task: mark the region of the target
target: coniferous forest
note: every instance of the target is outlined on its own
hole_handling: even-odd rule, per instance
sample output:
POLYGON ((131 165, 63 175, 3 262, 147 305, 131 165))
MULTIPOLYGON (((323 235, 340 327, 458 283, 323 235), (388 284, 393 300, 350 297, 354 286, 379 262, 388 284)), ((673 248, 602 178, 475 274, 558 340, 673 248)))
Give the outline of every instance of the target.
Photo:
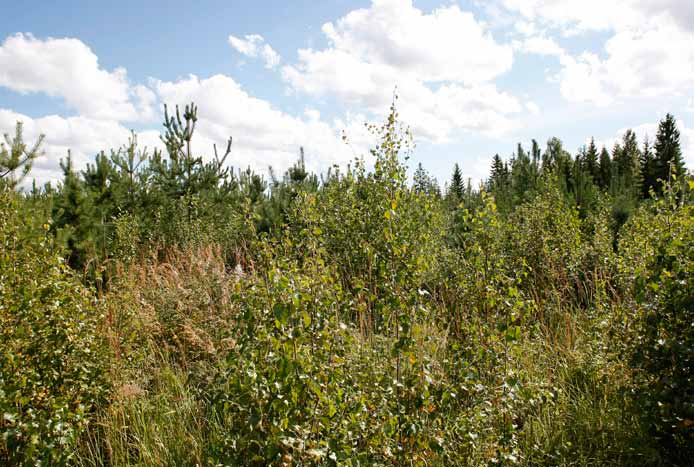
POLYGON ((306 170, 303 149, 287 173, 265 175, 234 167, 233 139, 224 147, 203 148, 195 144, 196 105, 166 109, 160 151, 140 147, 135 134, 119 148, 104 148, 85 169, 77 169, 69 153, 63 160, 60 184, 30 185, 31 163, 43 157, 43 139, 25 141, 21 123, 4 139, 0 157, 0 465, 162 466, 167 465, 415 465, 419 466, 482 465, 690 465, 694 450, 694 180, 685 167, 675 117, 663 117, 653 141, 639 141, 632 130, 610 148, 592 142, 572 155, 558 138, 503 149, 510 157, 495 156, 484 184, 472 184, 457 164, 443 187, 420 164, 409 179, 407 163, 414 148, 410 133, 399 121, 395 104, 383 125, 368 126, 378 141, 367 157, 317 175, 306 170))

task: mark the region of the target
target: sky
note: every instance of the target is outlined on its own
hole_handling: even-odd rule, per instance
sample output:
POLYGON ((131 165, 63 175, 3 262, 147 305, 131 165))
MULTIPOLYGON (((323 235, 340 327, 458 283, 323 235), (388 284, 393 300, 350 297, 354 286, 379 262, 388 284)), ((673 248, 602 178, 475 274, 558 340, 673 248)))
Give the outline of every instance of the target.
POLYGON ((159 148, 164 107, 196 102, 199 117, 193 149, 207 158, 231 136, 233 141, 229 164, 266 173, 269 165, 278 173, 291 166, 304 146, 307 167, 318 172, 366 155, 375 141, 363 124, 383 122, 395 94, 400 120, 411 129, 416 145, 409 167, 421 164, 444 185, 457 162, 465 176, 477 181, 487 177, 493 154, 510 157, 519 142, 527 148, 534 137, 542 147, 551 136, 559 137, 573 154, 592 137, 609 148, 630 127, 642 139, 654 139, 658 121, 669 111, 677 117, 686 165, 694 168, 694 2, 690 0, 356 0, 156 1, 29 1, 4 4, 0 24, 0 133, 12 132, 17 121, 23 121, 27 141, 45 133, 44 153, 29 175, 40 183, 60 180, 59 162, 70 149, 77 167, 82 168, 100 151, 121 148, 134 130, 141 148, 159 148))

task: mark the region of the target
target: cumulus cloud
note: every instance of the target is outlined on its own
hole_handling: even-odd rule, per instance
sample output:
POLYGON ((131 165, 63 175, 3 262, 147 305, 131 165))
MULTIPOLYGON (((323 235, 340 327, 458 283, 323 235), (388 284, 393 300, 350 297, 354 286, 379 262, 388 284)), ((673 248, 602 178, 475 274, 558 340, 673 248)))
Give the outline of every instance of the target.
MULTIPOLYGON (((316 109, 307 109, 301 117, 292 116, 279 110, 266 101, 250 96, 230 77, 219 74, 204 80, 192 75, 185 79, 174 81, 152 81, 157 98, 173 106, 194 101, 200 110, 193 145, 194 151, 206 158, 212 157, 214 144, 223 147, 229 136, 233 136, 232 153, 228 162, 238 168, 251 167, 266 174, 270 165, 280 174, 297 160, 300 147, 305 147, 307 168, 319 172, 324 171, 333 164, 343 165, 357 157, 366 155, 373 138, 365 129, 366 116, 359 114, 347 114, 345 118, 325 122, 316 109), (343 135, 348 136, 350 144, 343 142, 343 135)), ((64 117, 56 115, 34 118, 6 109, 0 109, 0 131, 11 132, 17 121, 23 121, 26 141, 34 141, 41 133, 46 135, 44 149, 46 154, 35 163, 31 176, 41 183, 61 180, 59 161, 71 151, 76 169, 81 170, 100 151, 120 147, 128 141, 130 130, 116 120, 97 119, 84 116, 64 117)), ((139 145, 150 149, 162 147, 157 130, 147 130, 138 133, 139 145)))
POLYGON ((512 46, 497 43, 481 22, 477 21, 471 13, 462 11, 455 5, 443 7, 427 13, 415 8, 411 0, 373 0, 370 7, 352 11, 335 22, 325 24, 322 29, 330 45, 323 50, 301 49, 298 53, 298 63, 283 67, 283 77, 293 90, 312 95, 331 95, 348 104, 357 105, 378 116, 387 111, 395 87, 402 98, 399 110, 404 120, 412 126, 417 136, 436 141, 444 141, 450 138, 452 132, 459 129, 496 133, 508 131, 514 124, 510 116, 523 108, 516 98, 498 90, 491 81, 511 68, 513 60, 512 46))
POLYGON ((527 109, 531 114, 535 114, 535 115, 540 113, 540 108, 536 103, 532 101, 529 101, 525 103, 526 110, 527 109))
MULTIPOLYGON (((122 147, 131 135, 126 122, 159 120, 160 113, 157 109, 160 103, 179 104, 195 101, 201 110, 194 145, 201 155, 211 156, 213 143, 224 145, 229 135, 234 137, 232 164, 266 171, 269 165, 282 172, 296 160, 301 146, 305 147, 308 167, 320 171, 334 163, 343 164, 356 157, 364 154, 371 139, 364 130, 365 115, 348 113, 344 118, 326 122, 315 109, 308 109, 303 115, 296 117, 280 111, 267 101, 251 97, 232 77, 217 75, 202 80, 194 76, 176 81, 149 80, 148 86, 130 83, 124 68, 107 71, 100 67, 97 56, 83 43, 76 39, 38 39, 30 35, 18 34, 7 38, 0 46, 0 85, 20 93, 39 93, 63 98, 79 115, 68 117, 52 115, 35 118, 7 109, 0 109, 0 132, 12 132, 17 121, 23 121, 26 139, 33 142, 41 133, 46 135, 44 149, 46 154, 35 163, 31 176, 41 183, 61 179, 59 161, 71 151, 76 169, 81 170, 99 151, 122 147), (343 132, 350 137, 351 146, 344 144, 342 138, 343 132)), ((247 54, 255 54, 274 63, 278 61, 255 36, 247 36, 245 45, 236 43, 247 54)), ((144 130, 138 136, 140 144, 151 148, 162 147, 157 130, 144 130)))
POLYGON ((585 101, 603 105, 610 104, 615 98, 624 97, 645 98, 676 94, 681 94, 694 87, 694 35, 675 29, 657 28, 646 31, 627 30, 618 32, 605 43, 607 58, 601 59, 596 53, 586 52, 576 57, 565 54, 560 57, 562 67, 559 76, 563 96, 571 101, 585 101))
POLYGON ((0 46, 0 85, 22 94, 39 93, 61 98, 81 115, 89 118, 128 121, 142 120, 152 117, 153 94, 141 86, 132 87, 127 78, 127 72, 123 67, 109 71, 100 67, 97 56, 84 43, 77 39, 38 39, 29 34, 17 34, 8 37, 0 46))
POLYGON ((530 36, 521 41, 514 42, 514 48, 524 53, 541 55, 554 56, 560 57, 565 55, 566 53, 562 47, 553 39, 545 36, 530 36))
POLYGON ((271 69, 279 65, 281 59, 279 54, 269 45, 261 35, 255 34, 251 34, 241 38, 231 35, 228 36, 228 41, 231 46, 240 53, 248 57, 255 58, 261 58, 264 62, 266 68, 271 69))
MULTIPOLYGON (((120 147, 128 141, 131 132, 120 123, 112 120, 96 119, 82 116, 64 117, 56 115, 34 118, 6 109, 0 109, 0 130, 11 134, 17 121, 22 121, 25 141, 33 143, 43 133, 46 137, 43 147, 44 156, 37 159, 30 174, 40 185, 48 181, 55 183, 61 179, 60 160, 66 157, 70 150, 76 170, 83 169, 87 162, 92 161, 95 155, 101 151, 120 147)), ((141 146, 156 147, 160 145, 157 131, 143 131, 137 138, 141 146)))
POLYGON ((220 146, 232 135, 234 141, 230 163, 237 167, 251 166, 262 171, 271 165, 278 171, 284 170, 296 161, 300 147, 304 147, 307 155, 307 166, 318 171, 324 170, 332 164, 343 164, 364 153, 370 139, 365 133, 363 124, 366 119, 360 115, 349 116, 344 120, 338 120, 328 123, 321 119, 320 113, 313 109, 307 109, 303 117, 296 117, 283 112, 264 100, 251 96, 231 77, 224 75, 216 75, 204 80, 192 75, 185 79, 169 82, 159 81, 155 82, 156 91, 162 101, 174 105, 194 101, 199 108, 199 119, 197 124, 195 146, 203 153, 210 154, 213 142, 220 146), (354 145, 350 147, 342 142, 342 131, 349 136, 354 145))
POLYGON ((595 51, 586 51, 577 55, 570 55, 560 47, 551 44, 552 39, 532 37, 518 43, 518 49, 531 53, 558 56, 562 69, 554 78, 559 81, 562 94, 567 100, 574 102, 588 102, 603 106, 609 104, 618 98, 643 98, 684 93, 694 86, 694 2, 687 0, 653 0, 648 2, 633 0, 618 0, 607 2, 596 0, 575 1, 569 0, 501 0, 507 8, 520 14, 533 27, 523 26, 523 31, 547 28, 569 36, 590 31, 605 31, 611 34, 600 54, 595 51))
POLYGON ((574 102, 587 102, 595 104, 599 106, 608 106, 613 100, 613 96, 605 90, 604 81, 603 63, 596 54, 589 52, 585 52, 578 57, 573 57, 567 54, 560 57, 560 61, 562 68, 557 77, 552 79, 559 82, 562 96, 569 101, 574 102))
POLYGON ((354 10, 334 23, 326 23, 321 29, 336 50, 348 52, 368 63, 382 64, 416 76, 424 81, 453 81, 467 84, 485 82, 498 76, 511 68, 513 58, 511 47, 497 43, 488 31, 474 17, 472 13, 462 11, 455 5, 436 9, 429 14, 415 8, 411 0, 374 0, 370 8, 354 10))
MULTIPOLYGON (((694 7, 689 0, 612 0, 608 2, 601 0, 584 0, 580 1, 568 0, 501 0, 502 4, 509 10, 518 13, 527 21, 539 23, 544 26, 560 29, 564 35, 572 35, 579 34, 589 31, 605 31, 621 29, 650 21, 654 19, 666 17, 671 19, 680 18, 694 18, 694 7)), ((689 28, 694 28, 694 24, 688 23, 689 28)))

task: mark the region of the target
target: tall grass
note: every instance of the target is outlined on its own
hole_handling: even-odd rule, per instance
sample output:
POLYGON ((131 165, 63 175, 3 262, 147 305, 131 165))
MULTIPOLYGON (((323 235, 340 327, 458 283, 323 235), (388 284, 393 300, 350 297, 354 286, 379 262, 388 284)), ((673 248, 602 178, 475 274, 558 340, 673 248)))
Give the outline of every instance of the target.
MULTIPOLYGON (((451 326, 433 319, 418 326, 412 362, 424 361, 444 392, 455 387, 459 401, 425 409, 440 411, 440 435, 442 452, 428 448, 410 459, 420 459, 428 451, 427 465, 518 463, 524 465, 657 465, 658 457, 643 429, 624 389, 628 387, 629 369, 610 348, 609 313, 587 312, 568 305, 564 308, 554 303, 542 319, 526 331, 520 341, 511 345, 495 342, 482 321, 477 329, 478 337, 470 341, 470 351, 461 352, 460 336, 450 335, 451 326), (473 355, 494 350, 507 352, 491 360, 473 355), (455 361, 468 354, 469 363, 455 361)), ((206 465, 219 455, 219 441, 228 437, 230 431, 245 429, 214 409, 208 396, 225 358, 246 358, 234 352, 236 323, 241 317, 244 297, 239 291, 271 287, 263 277, 226 267, 218 249, 208 247, 195 250, 172 251, 162 257, 150 257, 119 268, 119 286, 103 298, 110 311, 109 331, 119 356, 111 369, 116 391, 109 405, 100 412, 96 426, 81 440, 79 462, 83 465, 206 465)), ((374 398, 372 384, 379 384, 377 375, 395 363, 388 353, 392 344, 389 337, 356 331, 352 347, 343 350, 340 358, 355 370, 351 384, 363 385, 361 397, 374 398)), ((389 404, 369 406, 367 418, 375 427, 363 426, 364 434, 388 420, 389 404)), ((434 316, 446 314, 445 304, 440 302, 427 312, 434 316)), ((289 465, 296 451, 290 450, 278 458, 289 465)), ((387 456, 364 456, 374 464, 386 462, 387 456)), ((372 400, 385 400, 398 396, 391 391, 372 400)), ((324 457, 316 457, 315 463, 331 463, 324 457)), ((397 453, 391 453, 393 462, 399 463, 397 453)), ((305 410, 313 410, 307 400, 305 410)), ((327 439, 335 435, 325 431, 327 439)))

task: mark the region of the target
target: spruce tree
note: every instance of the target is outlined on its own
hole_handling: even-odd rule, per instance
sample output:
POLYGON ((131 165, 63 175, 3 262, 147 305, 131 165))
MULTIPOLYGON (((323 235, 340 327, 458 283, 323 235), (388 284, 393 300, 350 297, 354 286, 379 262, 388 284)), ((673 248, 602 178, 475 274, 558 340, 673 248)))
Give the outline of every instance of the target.
POLYGON ((493 190, 498 187, 499 187, 503 180, 505 171, 504 164, 502 160, 497 153, 493 158, 489 183, 489 191, 493 190))
POLYGON ((535 139, 533 139, 532 142, 531 154, 533 163, 537 168, 540 165, 541 161, 541 150, 539 146, 539 145, 535 139))
POLYGON ((426 193, 427 187, 427 174, 420 161, 417 168, 414 173, 413 178, 413 190, 418 193, 426 193))
POLYGON ((582 165, 583 169, 592 177, 594 183, 598 184, 600 175, 599 172, 599 157, 596 145, 593 137, 589 144, 586 150, 584 159, 582 165))
POLYGON ((413 190, 418 193, 436 196, 440 196, 440 191, 438 183, 434 177, 430 176, 428 172, 423 167, 421 163, 419 163, 413 177, 413 190))
POLYGON ((449 190, 449 193, 457 199, 457 202, 460 202, 463 198, 464 187, 463 184, 462 174, 458 164, 456 162, 454 169, 449 190))
POLYGON ((611 160, 610 183, 609 188, 613 195, 616 194, 615 192, 622 188, 620 184, 623 180, 621 176, 620 169, 624 164, 623 161, 623 151, 620 143, 618 141, 614 143, 611 154, 611 160))
MULTIPOLYGON (((530 155, 525 151, 520 143, 518 143, 516 153, 511 160, 511 166, 510 181, 514 202, 519 204, 529 200, 536 187, 537 175, 536 167, 531 160, 530 155)), ((510 183, 506 181, 503 183, 507 184, 510 183)))
POLYGON ((602 190, 606 190, 609 188, 611 181, 611 175, 612 171, 610 155, 606 148, 603 146, 600 153, 599 162, 599 167, 598 171, 599 175, 597 181, 598 185, 602 190))
MULTIPOLYGON (((671 173, 675 175, 679 178, 684 174, 684 166, 680 143, 680 134, 674 116, 668 113, 659 125, 654 146, 655 152, 655 177, 664 181, 669 181, 671 173)), ((659 183, 656 190, 659 194, 662 190, 662 187, 659 183)))
POLYGON ((630 129, 624 133, 622 147, 619 153, 619 158, 616 160, 618 172, 622 182, 623 189, 632 193, 637 196, 640 191, 640 151, 635 133, 630 129))
POLYGON ((655 166, 655 158, 648 138, 646 138, 644 142, 643 149, 641 152, 640 162, 641 168, 641 185, 640 194, 642 199, 646 199, 650 197, 650 191, 657 189, 657 180, 655 166))

